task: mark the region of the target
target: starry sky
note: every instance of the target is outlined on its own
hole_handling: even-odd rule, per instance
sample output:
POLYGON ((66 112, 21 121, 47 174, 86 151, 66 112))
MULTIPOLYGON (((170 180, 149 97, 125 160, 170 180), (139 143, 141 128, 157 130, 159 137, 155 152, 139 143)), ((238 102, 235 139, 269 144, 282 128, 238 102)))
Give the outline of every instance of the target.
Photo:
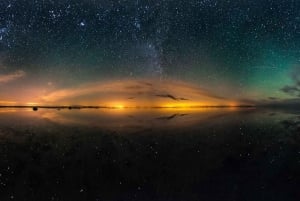
POLYGON ((278 102, 297 102, 300 96, 300 1, 294 0, 145 0, 1 0, 0 5, 0 105, 21 104, 86 104, 99 105, 122 104, 134 106, 140 105, 195 104, 262 104, 278 102))

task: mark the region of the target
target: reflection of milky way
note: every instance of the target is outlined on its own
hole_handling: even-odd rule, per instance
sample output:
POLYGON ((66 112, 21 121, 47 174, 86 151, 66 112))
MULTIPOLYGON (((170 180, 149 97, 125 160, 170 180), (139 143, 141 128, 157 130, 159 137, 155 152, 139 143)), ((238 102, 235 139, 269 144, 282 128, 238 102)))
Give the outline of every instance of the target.
POLYGON ((211 125, 213 120, 222 119, 225 115, 229 116, 237 112, 250 112, 252 109, 243 109, 241 110, 228 108, 224 109, 205 109, 201 108, 202 109, 137 109, 128 109, 124 110, 120 109, 106 109, 92 110, 86 109, 73 111, 65 110, 58 111, 54 110, 43 110, 39 111, 40 115, 40 118, 45 119, 60 124, 89 126, 111 130, 119 130, 123 132, 132 131, 140 131, 146 129, 161 131, 164 130, 171 130, 181 128, 188 129, 194 126, 206 126, 211 125))
POLYGON ((20 125, 27 124, 32 124, 43 125, 50 122, 58 125, 77 126, 79 125, 86 128, 105 129, 111 131, 118 130, 125 133, 130 132, 140 132, 147 129, 154 130, 158 132, 165 130, 172 131, 172 130, 183 129, 188 131, 192 127, 202 127, 200 128, 211 126, 215 121, 226 122, 228 118, 238 114, 252 113, 256 109, 250 108, 212 108, 182 109, 168 109, 91 109, 72 110, 64 109, 60 110, 50 109, 41 109, 34 113, 31 109, 0 109, 3 113, 0 126, 9 124, 12 120, 12 118, 17 116, 20 120, 20 125), (31 119, 29 123, 27 119, 31 119))

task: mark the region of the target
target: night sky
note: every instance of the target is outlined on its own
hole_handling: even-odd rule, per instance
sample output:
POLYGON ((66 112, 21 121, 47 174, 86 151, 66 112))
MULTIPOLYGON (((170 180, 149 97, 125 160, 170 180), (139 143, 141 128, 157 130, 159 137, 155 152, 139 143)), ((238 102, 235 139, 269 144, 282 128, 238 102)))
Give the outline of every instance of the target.
POLYGON ((300 94, 300 2, 295 0, 172 0, 157 1, 153 0, 98 0, 0 0, 0 104, 5 105, 43 104, 47 105, 56 104, 125 105, 131 106, 146 105, 179 105, 192 104, 196 105, 223 104, 261 104, 279 102, 297 102, 300 94))

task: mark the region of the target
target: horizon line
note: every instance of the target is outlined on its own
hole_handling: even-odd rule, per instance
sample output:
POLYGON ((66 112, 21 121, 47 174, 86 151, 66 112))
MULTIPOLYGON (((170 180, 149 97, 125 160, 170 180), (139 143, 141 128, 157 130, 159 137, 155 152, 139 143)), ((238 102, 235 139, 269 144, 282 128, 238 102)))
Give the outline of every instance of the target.
POLYGON ((29 108, 56 109, 162 109, 167 108, 165 109, 172 108, 221 108, 243 108, 257 107, 254 105, 209 105, 181 106, 103 106, 83 105, 61 105, 55 106, 37 105, 0 105, 0 108, 29 108))

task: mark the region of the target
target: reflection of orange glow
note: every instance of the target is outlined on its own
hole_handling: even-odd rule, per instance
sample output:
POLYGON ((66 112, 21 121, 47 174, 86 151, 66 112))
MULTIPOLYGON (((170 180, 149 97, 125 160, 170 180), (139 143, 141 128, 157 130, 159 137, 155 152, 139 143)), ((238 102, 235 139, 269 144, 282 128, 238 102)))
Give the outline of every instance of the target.
POLYGON ((218 119, 224 116, 219 114, 228 114, 235 111, 228 108, 223 108, 221 109, 204 107, 202 108, 158 108, 154 109, 148 108, 138 108, 140 109, 129 108, 128 109, 125 104, 125 108, 120 110, 118 109, 110 108, 95 110, 94 109, 88 110, 61 110, 59 113, 55 110, 42 110, 38 113, 31 112, 27 114, 38 114, 41 118, 62 124, 89 125, 113 130, 120 129, 124 132, 126 131, 135 132, 140 132, 146 129, 151 128, 163 129, 182 128, 202 124, 200 123, 209 124, 214 118, 218 119))
POLYGON ((0 113, 4 113, 17 112, 17 110, 12 108, 1 108, 0 113))

